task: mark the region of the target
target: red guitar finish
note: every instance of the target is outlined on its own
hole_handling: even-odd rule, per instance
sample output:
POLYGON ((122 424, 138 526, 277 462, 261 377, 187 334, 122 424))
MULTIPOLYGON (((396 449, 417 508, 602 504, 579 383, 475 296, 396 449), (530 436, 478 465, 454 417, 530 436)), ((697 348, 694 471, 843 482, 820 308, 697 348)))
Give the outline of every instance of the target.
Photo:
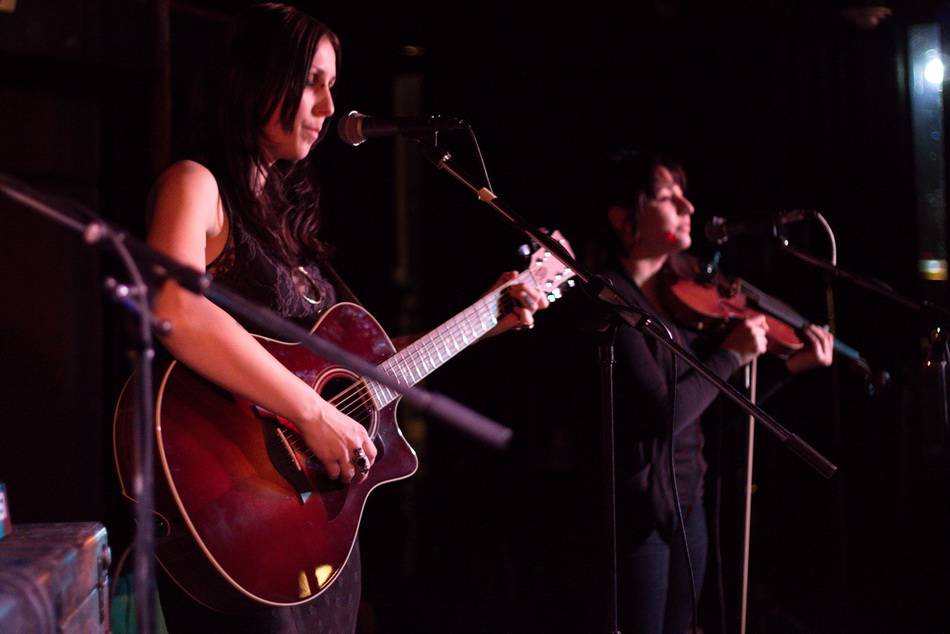
MULTIPOLYGON (((308 479, 317 489, 306 501, 275 467, 263 437, 275 424, 263 416, 249 403, 215 387, 179 362, 171 363, 158 390, 156 420, 157 458, 167 490, 156 494, 156 511, 166 522, 158 536, 156 553, 162 566, 191 596, 212 607, 239 606, 242 594, 258 602, 287 605, 304 602, 330 585, 347 560, 356 535, 366 497, 377 485, 410 476, 417 468, 417 458, 395 424, 395 400, 376 413, 371 430, 379 455, 366 481, 346 486, 320 476, 320 468, 300 452, 294 452, 299 461, 308 463, 308 479), (195 548, 182 546, 191 540, 228 584, 222 585, 204 572, 195 579, 195 548)), ((379 363, 396 352, 384 331, 370 314, 354 304, 338 304, 326 312, 313 331, 370 362, 379 363)), ((259 338, 268 351, 308 383, 319 387, 342 372, 301 346, 259 338)), ((115 427, 116 458, 124 491, 131 492, 131 395, 126 390, 120 400, 115 427)))
MULTIPOLYGON (((155 436, 157 446, 155 512, 160 518, 155 552, 162 567, 192 597, 211 608, 234 611, 255 603, 283 606, 302 603, 322 593, 338 576, 354 545, 367 494, 378 485, 410 476, 419 465, 415 454, 400 432, 394 417, 398 394, 326 362, 302 346, 258 337, 267 350, 339 409, 366 425, 379 453, 366 481, 347 485, 330 480, 299 437, 266 412, 207 381, 182 364, 171 361, 157 386, 155 436), (362 395, 356 403, 346 394, 362 395)), ((505 309, 506 293, 497 288, 450 320, 397 353, 383 329, 372 316, 356 304, 337 304, 323 314, 312 332, 373 363, 404 384, 412 385, 492 329, 505 309)), ((134 396, 125 388, 116 407, 114 426, 115 459, 124 494, 132 500, 134 396)), ((572 273, 542 250, 533 254, 531 267, 510 283, 532 283, 547 291, 551 300, 559 295, 558 286, 571 277, 572 273)))

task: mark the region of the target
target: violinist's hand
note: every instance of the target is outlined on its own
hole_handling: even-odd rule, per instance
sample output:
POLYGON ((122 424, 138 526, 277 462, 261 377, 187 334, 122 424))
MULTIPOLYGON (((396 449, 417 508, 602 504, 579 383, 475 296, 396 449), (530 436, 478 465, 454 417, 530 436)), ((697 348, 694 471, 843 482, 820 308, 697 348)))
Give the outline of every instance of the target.
MULTIPOLYGON (((543 292, 535 287, 519 283, 507 287, 504 292, 510 297, 512 304, 511 309, 488 334, 489 337, 512 329, 531 329, 534 325, 534 313, 549 307, 549 302, 543 292)), ((511 271, 503 274, 489 290, 494 290, 510 282, 518 276, 517 272, 511 271)))
POLYGON ((824 328, 811 324, 804 331, 807 346, 786 360, 786 366, 789 372, 794 375, 816 367, 828 366, 832 363, 833 355, 834 335, 824 328))
POLYGON ((722 347, 737 354, 740 360, 740 365, 745 365, 766 351, 767 345, 766 335, 768 328, 764 315, 757 316, 745 319, 737 323, 723 342, 722 347))
POLYGON ((377 450, 364 427, 323 400, 312 420, 297 423, 304 440, 321 463, 331 479, 340 479, 344 482, 361 481, 367 477, 368 470, 361 473, 358 467, 359 460, 353 451, 361 449, 366 457, 367 467, 371 467, 377 455, 377 450))

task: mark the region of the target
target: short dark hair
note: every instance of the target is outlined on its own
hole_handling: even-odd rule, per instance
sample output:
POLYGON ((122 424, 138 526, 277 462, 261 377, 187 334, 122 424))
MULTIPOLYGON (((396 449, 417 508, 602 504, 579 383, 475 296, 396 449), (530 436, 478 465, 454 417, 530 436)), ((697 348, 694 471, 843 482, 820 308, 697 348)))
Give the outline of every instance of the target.
POLYGON ((659 167, 665 167, 672 173, 675 182, 686 189, 686 173, 678 162, 660 154, 626 149, 614 153, 608 157, 603 170, 603 181, 601 185, 602 208, 606 209, 616 206, 635 211, 647 200, 655 196, 656 172, 659 167))
POLYGON ((622 149, 611 154, 603 165, 598 189, 600 201, 599 205, 606 244, 609 248, 612 256, 623 255, 623 246, 607 219, 607 211, 614 206, 627 210, 630 219, 636 228, 637 217, 636 213, 644 203, 656 196, 656 172, 659 167, 665 167, 670 171, 676 183, 686 190, 686 174, 679 162, 658 153, 629 149, 622 149))

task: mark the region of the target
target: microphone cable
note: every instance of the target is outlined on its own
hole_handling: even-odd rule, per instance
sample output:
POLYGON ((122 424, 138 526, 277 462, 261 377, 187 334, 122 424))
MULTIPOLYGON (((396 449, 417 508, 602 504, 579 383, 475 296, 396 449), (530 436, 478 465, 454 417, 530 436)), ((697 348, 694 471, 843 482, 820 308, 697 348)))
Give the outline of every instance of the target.
POLYGON ((467 132, 468 131, 478 159, 487 188, 494 193, 494 189, 492 186, 482 152, 475 133, 474 128, 470 125, 466 125, 467 132))

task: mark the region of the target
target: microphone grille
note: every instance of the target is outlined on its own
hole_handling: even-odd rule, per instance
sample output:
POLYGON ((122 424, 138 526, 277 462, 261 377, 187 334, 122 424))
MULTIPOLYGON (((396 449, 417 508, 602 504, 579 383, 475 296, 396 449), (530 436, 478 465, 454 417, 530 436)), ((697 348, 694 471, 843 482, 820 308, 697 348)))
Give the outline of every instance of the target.
POLYGON ((341 118, 337 125, 337 133, 339 138, 345 143, 353 146, 357 146, 364 142, 367 138, 363 135, 362 128, 363 121, 366 117, 362 114, 354 110, 341 118))

